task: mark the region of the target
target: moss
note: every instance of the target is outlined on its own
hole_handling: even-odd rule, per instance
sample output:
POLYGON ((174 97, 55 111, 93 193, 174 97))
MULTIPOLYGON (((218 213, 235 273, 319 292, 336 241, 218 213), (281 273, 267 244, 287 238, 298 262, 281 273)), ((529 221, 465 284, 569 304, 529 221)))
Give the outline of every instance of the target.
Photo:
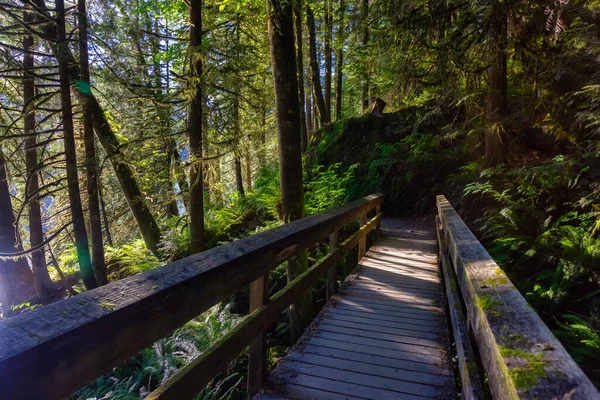
POLYGON ((520 346, 520 347, 529 345, 529 340, 524 335, 518 334, 510 334, 502 337, 502 341, 503 340, 505 344, 512 346, 520 346))
POLYGON ((477 295, 476 303, 477 307, 481 308, 485 312, 494 316, 499 316, 500 312, 496 308, 501 306, 504 304, 497 300, 492 299, 490 295, 485 294, 477 295))
POLYGON ((100 302, 100 307, 104 309, 111 310, 111 311, 115 309, 115 304, 104 302, 100 302))
POLYGON ((508 371, 517 389, 522 390, 528 389, 536 384, 540 378, 546 376, 545 367, 547 364, 542 355, 540 355, 529 353, 519 349, 500 346, 500 353, 504 359, 509 358, 515 358, 526 365, 518 365, 508 369, 508 371))
POLYGON ((482 282, 482 286, 496 287, 500 285, 504 285, 509 283, 509 280, 504 274, 500 275, 499 273, 499 276, 487 279, 483 281, 482 282))
POLYGON ((457 287, 456 283, 454 279, 450 279, 449 281, 449 285, 451 289, 451 290, 456 292, 457 291, 457 287))
POLYGON ((153 290, 157 290, 160 288, 158 287, 160 286, 156 285, 152 287, 153 290))

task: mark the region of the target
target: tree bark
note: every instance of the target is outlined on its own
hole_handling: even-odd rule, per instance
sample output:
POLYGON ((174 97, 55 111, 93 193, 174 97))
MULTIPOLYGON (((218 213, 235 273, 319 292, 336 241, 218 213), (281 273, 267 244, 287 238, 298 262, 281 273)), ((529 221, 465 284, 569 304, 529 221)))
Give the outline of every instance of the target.
POLYGON ((493 1, 490 25, 490 33, 493 46, 493 59, 491 64, 487 71, 489 86, 489 92, 486 107, 486 113, 487 125, 485 135, 485 154, 484 158, 486 167, 494 166, 506 162, 507 150, 507 143, 506 136, 504 131, 503 122, 507 112, 507 61, 506 50, 507 28, 507 18, 506 11, 502 3, 498 1, 493 1))
POLYGON ((336 120, 340 120, 342 117, 342 107, 343 85, 343 55, 344 33, 345 5, 344 0, 340 0, 338 15, 339 19, 337 31, 336 56, 336 120))
POLYGON ((194 95, 190 104, 189 119, 189 141, 191 161, 190 172, 190 193, 189 204, 190 226, 190 249, 192 255, 204 250, 205 243, 204 226, 204 202, 202 154, 203 135, 202 130, 202 116, 203 96, 200 81, 202 74, 202 60, 200 54, 200 48, 202 40, 202 0, 190 0, 190 30, 189 34, 190 58, 190 80, 194 88, 194 95))
POLYGON ((244 197, 245 195, 244 187, 243 182, 242 169, 240 157, 236 155, 234 159, 234 168, 236 184, 236 189, 238 193, 241 197, 244 197))
POLYGON ((305 85, 308 89, 308 93, 305 93, 305 108, 306 112, 305 119, 306 117, 307 138, 307 142, 310 142, 310 138, 314 131, 313 117, 312 113, 313 107, 312 101, 311 88, 308 76, 305 79, 305 85))
POLYGON ((362 0, 361 7, 361 15, 362 35, 361 42, 363 49, 362 61, 363 73, 362 107, 362 112, 365 113, 368 109, 370 101, 369 95, 370 81, 370 77, 368 63, 366 59, 367 46, 369 38, 369 29, 368 25, 369 11, 369 0, 362 0))
MULTIPOLYGON (((268 0, 269 28, 272 67, 275 91, 277 124, 278 128, 281 204, 282 218, 286 223, 302 218, 304 214, 304 202, 299 100, 297 76, 294 47, 294 28, 292 3, 286 0, 268 0)), ((309 323, 312 306, 311 291, 307 291, 298 302, 294 303, 290 308, 290 334, 293 342, 302 334, 305 324, 309 323)), ((306 250, 301 252, 287 262, 287 278, 289 283, 308 268, 306 250)))
POLYGON ((106 210, 106 207, 102 193, 102 189, 100 180, 100 176, 98 176, 98 191, 101 208, 103 218, 107 244, 110 246, 113 246, 113 242, 111 233, 110 232, 110 227, 106 210))
MULTIPOLYGON (((35 81, 31 70, 34 66, 34 56, 30 53, 24 52, 23 58, 24 76, 23 84, 24 104, 24 126, 27 176, 26 197, 32 196, 28 204, 28 211, 30 244, 32 248, 42 246, 31 254, 34 287, 37 295, 42 302, 46 301, 54 286, 48 273, 43 245, 44 238, 40 205, 40 200, 37 194, 39 187, 39 180, 37 148, 37 139, 35 129, 35 104, 33 104, 35 95, 35 81)), ((30 35, 23 37, 23 49, 31 49, 34 45, 34 38, 30 35)), ((28 24, 34 21, 34 15, 27 10, 24 14, 24 22, 28 24)), ((25 267, 29 272, 29 266, 25 267)), ((27 264, 24 257, 23 262, 27 264)))
MULTIPOLYGON (((87 94, 84 90, 78 98, 82 107, 83 121, 83 132, 86 160, 85 164, 86 170, 88 202, 88 208, 90 227, 92 265, 97 283, 101 286, 108 283, 107 272, 104 256, 104 248, 98 191, 97 164, 94 135, 93 114, 89 104, 89 95, 91 91, 87 94)), ((80 75, 81 81, 90 86, 88 47, 88 26, 87 19, 86 0, 78 0, 80 68, 80 75)))
POLYGON ((246 149, 245 155, 246 179, 246 190, 251 192, 252 188, 252 170, 251 157, 250 150, 246 149))
POLYGON ((332 5, 331 0, 325 0, 324 32, 324 46, 325 68, 325 82, 324 99, 328 115, 330 116, 330 121, 332 113, 331 111, 332 79, 332 44, 333 38, 332 15, 332 5))
POLYGON ((68 56, 68 44, 66 37, 64 0, 56 0, 57 41, 60 85, 61 91, 61 100, 63 123, 64 148, 66 161, 67 182, 72 222, 78 261, 84 285, 89 290, 97 287, 97 282, 92 268, 84 217, 79 189, 79 180, 77 166, 75 141, 72 114, 72 108, 69 77, 68 56))
MULTIPOLYGON (((104 110, 93 95, 88 96, 88 106, 93 112, 94 129, 98 139, 110 160, 130 209, 136 221, 147 248, 152 251, 155 255, 159 255, 158 246, 160 239, 160 229, 153 215, 137 182, 135 175, 128 162, 126 156, 122 153, 120 144, 107 119, 104 110)), ((80 78, 79 68, 68 46, 63 56, 67 58, 68 70, 68 77, 71 83, 77 82, 80 78)), ((42 31, 47 38, 57 38, 56 26, 52 24, 41 24, 42 31)), ((46 6, 44 0, 34 0, 34 4, 41 10, 48 12, 50 11, 46 6)), ((49 41, 52 50, 58 59, 59 53, 57 47, 53 41, 49 41)), ((77 91, 78 97, 82 94, 77 91)))
MULTIPOLYGON (((17 260, 4 260, 0 259, 0 300, 5 314, 14 303, 15 299, 23 298, 28 296, 32 293, 34 278, 24 257, 17 260)), ((13 253, 20 250, 17 232, 16 228, 6 171, 5 161, 1 145, 0 147, 0 252, 8 254, 13 253)))
POLYGON ((296 0, 294 4, 295 40, 296 40, 296 59, 298 79, 299 94, 301 121, 300 119, 301 129, 301 139, 302 151, 305 152, 308 146, 308 134, 305 109, 304 110, 305 96, 303 58, 303 51, 302 17, 302 0, 296 0))
POLYGON ((306 7, 307 17, 307 23, 309 31, 309 54, 311 74, 311 81, 313 92, 318 109, 321 125, 325 125, 329 123, 330 119, 323 94, 320 78, 320 70, 317 58, 317 51, 315 27, 315 19, 313 11, 308 3, 306 7))

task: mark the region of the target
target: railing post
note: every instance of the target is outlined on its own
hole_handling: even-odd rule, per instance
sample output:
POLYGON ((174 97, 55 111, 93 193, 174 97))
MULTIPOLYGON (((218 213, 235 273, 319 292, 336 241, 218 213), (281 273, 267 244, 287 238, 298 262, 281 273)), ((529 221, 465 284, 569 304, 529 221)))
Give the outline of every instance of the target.
MULTIPOLYGON (((365 235, 359 240, 358 249, 358 261, 360 261, 363 257, 366 251, 366 235, 365 235)), ((362 228, 366 223, 366 210, 361 214, 360 219, 360 227, 362 228)))
MULTIPOLYGON (((249 346, 248 357, 248 384, 247 382, 248 397, 250 398, 260 390, 267 377, 267 338, 266 331, 262 331, 257 337, 249 346)), ((269 298, 269 276, 268 274, 260 278, 250 284, 250 313, 267 303, 269 298)))
MULTIPOLYGON (((379 238, 381 234, 381 222, 380 219, 377 223, 377 226, 375 230, 375 234, 377 238, 379 238)), ((379 215, 381 213, 381 209, 382 209, 381 205, 378 205, 376 208, 376 212, 375 216, 379 215)))
MULTIPOLYGON (((328 270, 327 280, 327 284, 326 299, 328 300, 336 293, 337 275, 337 263, 328 270)), ((329 254, 331 254, 335 251, 338 246, 339 242, 339 231, 336 231, 329 236, 329 254)))

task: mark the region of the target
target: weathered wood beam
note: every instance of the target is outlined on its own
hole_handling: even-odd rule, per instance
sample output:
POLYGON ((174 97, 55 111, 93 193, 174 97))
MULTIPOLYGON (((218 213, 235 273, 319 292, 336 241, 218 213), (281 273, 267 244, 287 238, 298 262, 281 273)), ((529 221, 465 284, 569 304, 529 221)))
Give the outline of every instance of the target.
POLYGON ((145 400, 176 400, 188 398, 192 398, 205 387, 216 374, 227 366, 229 362, 243 350, 258 334, 262 332, 277 319, 279 315, 293 303, 297 298, 314 284, 334 265, 357 244, 360 239, 377 226, 382 215, 378 215, 320 261, 295 279, 283 289, 270 298, 268 303, 260 307, 198 357, 176 373, 163 385, 149 395, 145 400))
POLYGON ((448 246, 450 256, 467 310, 467 319, 472 329, 493 397, 497 399, 600 399, 600 394, 591 382, 540 318, 494 261, 443 196, 437 196, 438 214, 448 246))
POLYGON ((18 399, 44 398, 49 400, 64 398, 102 374, 143 350, 210 307, 264 275, 278 263, 294 252, 289 249, 304 248, 340 229, 384 201, 382 194, 368 196, 333 210, 311 216, 177 261, 168 265, 133 276, 0 322, 0 392, 3 398, 18 399))
POLYGON ((463 312, 455 276, 451 266, 447 251, 447 243, 440 228, 439 217, 436 217, 436 230, 438 243, 439 257, 439 261, 443 278, 446 298, 454 340, 456 352, 462 385, 463 400, 476 400, 485 398, 477 364, 473 349, 471 343, 466 318, 463 312))

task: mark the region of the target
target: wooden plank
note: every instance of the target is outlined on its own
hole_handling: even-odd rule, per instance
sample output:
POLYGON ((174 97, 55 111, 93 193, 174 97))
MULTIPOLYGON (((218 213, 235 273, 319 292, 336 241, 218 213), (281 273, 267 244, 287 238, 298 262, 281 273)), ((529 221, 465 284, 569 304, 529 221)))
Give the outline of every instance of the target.
POLYGON ((385 300, 385 296, 379 296, 354 292, 345 294, 344 298, 350 301, 354 301, 361 304, 368 304, 374 306, 382 310, 388 309, 393 311, 394 310, 418 310, 428 312, 442 312, 441 308, 434 305, 422 303, 414 302, 412 300, 394 299, 385 300))
MULTIPOLYGON (((327 284, 326 299, 329 300, 336 292, 338 270, 337 264, 329 269, 327 277, 327 284)), ((336 231, 329 236, 329 253, 331 253, 338 247, 339 241, 339 231, 336 231)))
MULTIPOLYGON (((248 352, 248 378, 247 389, 249 398, 256 394, 266 380, 268 363, 267 360, 267 336, 265 331, 261 331, 258 335, 250 344, 248 352)), ((269 297, 269 275, 267 274, 250 284, 250 300, 249 309, 251 313, 268 303, 269 297)))
POLYGON ((327 314, 327 324, 334 325, 340 327, 345 327, 358 329, 366 331, 380 332, 383 333, 396 334, 404 336, 416 337, 434 340, 439 339, 439 334, 428 329, 415 330, 405 326, 398 326, 398 325, 391 327, 384 324, 373 323, 373 321, 363 320, 365 319, 358 320, 355 318, 348 319, 327 314))
POLYGON ((348 335, 338 332, 322 330, 312 333, 317 337, 348 343, 359 344, 366 346, 405 352, 405 354, 402 359, 419 362, 434 364, 438 363, 441 353, 441 349, 426 347, 397 341, 381 340, 381 339, 355 335, 348 335))
POLYGON ((454 339, 455 349, 457 356, 462 386, 462 392, 464 400, 469 400, 484 399, 484 393, 479 371, 473 349, 471 345, 467 323, 462 308, 459 296, 457 284, 446 252, 447 246, 445 240, 443 240, 438 228, 437 232, 439 247, 439 256, 445 287, 445 291, 454 339))
POLYGON ((439 349, 439 343, 435 340, 419 337, 409 336, 402 334, 396 334, 355 328, 343 327, 333 324, 328 321, 322 321, 317 328, 321 331, 326 332, 342 333, 351 336, 361 337, 408 344, 420 347, 419 352, 422 352, 432 354, 437 354, 439 349))
POLYGON ((307 345, 302 352, 293 352, 286 360, 312 364, 328 368, 353 372, 398 380, 406 382, 412 382, 434 386, 445 386, 448 382, 449 377, 405 370, 386 365, 370 364, 361 359, 356 360, 339 358, 337 352, 329 351, 324 352, 322 348, 307 345))
POLYGON ((384 302, 356 296, 346 296, 339 302, 342 304, 349 304, 358 306, 367 309, 374 310, 380 313, 395 313, 391 315, 405 315, 409 316, 418 315, 427 318, 435 319, 442 314, 442 310, 438 307, 415 305, 410 305, 410 303, 390 305, 390 302, 384 302))
POLYGON ((313 337, 309 343, 303 344, 303 351, 352 361, 360 361, 367 364, 378 365, 409 371, 422 373, 428 375, 440 376, 452 379, 453 375, 450 373, 449 369, 443 368, 435 364, 406 360, 399 357, 394 350, 376 348, 349 343, 330 340, 318 337, 313 337))
POLYGON ((346 290, 345 293, 354 293, 352 292, 379 295, 393 299, 400 299, 404 298, 424 302, 428 304, 438 302, 439 292, 428 290, 422 290, 418 288, 406 287, 400 290, 374 286, 366 287, 359 285, 352 285, 352 287, 346 290))
POLYGON ((0 392, 7 398, 32 398, 59 399, 69 395, 83 385, 142 350, 207 309, 265 274, 279 262, 291 255, 289 249, 306 247, 342 228, 368 210, 382 203, 383 195, 372 195, 332 210, 305 218, 177 261, 166 266, 142 273, 0 322, 0 392))
MULTIPOLYGON (((398 400, 400 395, 396 392, 346 382, 342 382, 321 377, 310 375, 299 374, 292 371, 282 371, 272 378, 275 384, 275 388, 289 394, 294 398, 301 400, 310 399, 340 399, 331 395, 339 395, 346 396, 350 399, 354 398, 374 400, 398 400)), ((412 400, 423 400, 423 397, 417 396, 404 395, 401 399, 412 400)))
MULTIPOLYGON (((366 236, 360 239, 358 246, 358 260, 362 259, 366 251, 366 236)), ((360 215, 360 227, 364 226, 366 223, 366 210, 365 213, 360 215)))
POLYGON ((437 321, 430 324, 414 324, 422 321, 411 319, 404 319, 399 322, 398 321, 394 322, 382 316, 385 319, 371 318, 367 316, 354 313, 344 313, 328 311, 326 315, 329 321, 342 321, 354 323, 355 325, 379 327, 399 330, 404 330, 418 332, 425 332, 433 338, 438 336, 436 329, 438 324, 437 321))
POLYGON ((148 400, 162 399, 160 400, 178 399, 192 396, 197 393, 220 371, 254 338, 276 320, 279 315, 286 309, 303 293, 316 283, 320 277, 338 261, 340 257, 349 251, 357 240, 365 235, 376 226, 378 218, 376 217, 349 238, 339 247, 325 257, 318 263, 300 275, 284 288, 272 297, 267 304, 260 307, 224 337, 212 345, 210 349, 185 366, 147 397, 148 400))
POLYGON ((383 196, 373 195, 339 208, 296 221, 175 262, 163 267, 142 273, 0 322, 0 392, 7 398, 35 398, 58 399, 69 395, 77 389, 140 351, 207 309, 268 272, 292 246, 305 247, 343 227, 367 210, 381 204, 383 196))
POLYGON ((376 279, 361 275, 356 278, 352 285, 363 287, 379 287, 397 290, 401 290, 406 287, 432 291, 438 293, 439 286, 438 282, 428 281, 416 281, 413 279, 390 280, 385 278, 381 279, 376 279))
POLYGON ((467 319, 472 328, 493 397, 500 399, 600 399, 600 394, 559 342, 485 250, 448 202, 442 195, 437 197, 438 212, 451 259, 467 310, 467 319))
POLYGON ((322 367, 318 365, 302 363, 286 359, 282 361, 282 368, 286 368, 297 374, 307 375, 324 378, 341 382, 349 383, 376 389, 381 389, 396 392, 397 398, 405 394, 426 397, 434 397, 440 395, 440 388, 435 386, 421 384, 413 382, 407 382, 388 378, 349 371, 344 371, 331 368, 322 367))
POLYGON ((399 316, 386 313, 383 314, 365 310, 361 310, 351 307, 339 304, 335 307, 330 307, 328 310, 328 315, 339 315, 340 317, 351 318, 356 318, 360 320, 371 321, 378 323, 388 323, 401 326, 410 326, 419 329, 421 328, 430 330, 433 327, 437 327, 440 321, 428 319, 419 319, 418 317, 405 315, 399 316))

